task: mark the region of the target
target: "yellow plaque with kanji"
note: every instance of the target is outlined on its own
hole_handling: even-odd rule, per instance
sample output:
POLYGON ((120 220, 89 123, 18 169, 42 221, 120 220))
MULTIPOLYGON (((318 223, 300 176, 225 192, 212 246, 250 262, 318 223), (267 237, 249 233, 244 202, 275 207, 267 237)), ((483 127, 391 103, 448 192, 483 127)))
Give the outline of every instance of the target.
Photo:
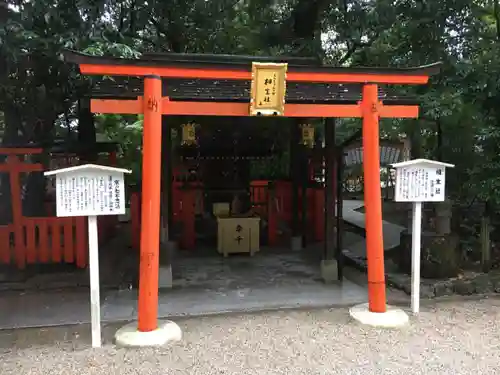
POLYGON ((267 116, 283 116, 284 114, 286 87, 286 83, 287 63, 260 63, 254 62, 252 65, 252 79, 251 90, 250 115, 254 116, 258 115, 267 116))
POLYGON ((196 135, 195 124, 193 123, 182 124, 182 139, 181 144, 184 145, 194 145, 197 143, 196 140, 196 135))
POLYGON ((314 147, 315 137, 315 130, 313 126, 309 124, 302 124, 301 127, 302 136, 301 143, 305 146, 310 148, 314 147))

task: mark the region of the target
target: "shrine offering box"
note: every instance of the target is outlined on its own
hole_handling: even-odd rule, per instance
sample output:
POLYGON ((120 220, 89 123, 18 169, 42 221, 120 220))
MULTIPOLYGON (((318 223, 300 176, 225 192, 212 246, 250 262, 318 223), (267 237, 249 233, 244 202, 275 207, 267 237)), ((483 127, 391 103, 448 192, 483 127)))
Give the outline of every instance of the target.
POLYGON ((249 253, 252 257, 256 251, 260 251, 260 218, 252 216, 229 216, 225 217, 217 217, 218 229, 218 252, 226 256, 231 253, 249 253))

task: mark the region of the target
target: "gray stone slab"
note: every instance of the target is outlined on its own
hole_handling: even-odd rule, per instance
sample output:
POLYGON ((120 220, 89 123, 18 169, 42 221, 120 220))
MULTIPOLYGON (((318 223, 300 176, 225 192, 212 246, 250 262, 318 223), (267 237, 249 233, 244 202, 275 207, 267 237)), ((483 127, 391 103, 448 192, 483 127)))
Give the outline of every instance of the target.
MULTIPOLYGON (((243 312, 297 308, 310 308, 336 306, 349 306, 366 301, 366 289, 348 281, 344 281, 343 285, 323 285, 319 283, 308 283, 300 286, 294 285, 284 285, 273 287, 245 288, 233 290, 224 289, 214 290, 192 289, 179 289, 161 293, 159 297, 159 318, 181 316, 196 316, 235 312, 243 312)), ((0 314, 0 329, 36 327, 90 323, 89 294, 66 293, 62 294, 43 293, 37 295, 29 294, 6 296, 2 298, 2 308, 0 314)), ((126 290, 111 293, 102 301, 101 317, 103 322, 113 322, 137 319, 137 290, 126 290)))
MULTIPOLYGON (((166 318, 180 316, 195 316, 225 313, 231 313, 298 308, 314 308, 336 306, 349 306, 367 301, 366 289, 351 282, 345 280, 343 285, 323 285, 319 283, 299 286, 278 286, 271 288, 248 288, 233 290, 180 290, 161 294, 159 300, 159 318, 166 318)), ((137 298, 135 293, 127 292, 121 292, 120 299, 127 300, 132 304, 137 305, 137 298)))
MULTIPOLYGON (((366 289, 346 280, 342 285, 337 284, 325 285, 321 280, 320 266, 321 246, 307 248, 296 254, 289 250, 263 249, 253 257, 243 255, 224 258, 215 252, 196 257, 189 255, 177 259, 173 269, 173 289, 160 289, 159 298, 159 317, 201 315, 234 312, 281 309, 301 307, 349 306, 366 300, 366 289)), ((74 293, 68 291, 63 293, 40 292, 29 294, 12 293, 0 295, 2 303, 0 314, 0 328, 33 327, 90 322, 89 294, 87 290, 74 293)), ((121 321, 135 319, 137 315, 137 289, 126 290, 102 291, 101 313, 103 322, 121 321)))
MULTIPOLYGON (((343 203, 343 217, 345 221, 360 228, 365 228, 365 214, 356 210, 364 206, 364 201, 354 200, 345 200, 343 203)), ((385 221, 382 222, 383 230, 384 250, 388 251, 397 247, 400 245, 400 238, 401 232, 406 229, 401 226, 385 221)), ((348 244, 348 249, 351 254, 360 257, 366 257, 366 244, 363 238, 360 242, 348 244)))

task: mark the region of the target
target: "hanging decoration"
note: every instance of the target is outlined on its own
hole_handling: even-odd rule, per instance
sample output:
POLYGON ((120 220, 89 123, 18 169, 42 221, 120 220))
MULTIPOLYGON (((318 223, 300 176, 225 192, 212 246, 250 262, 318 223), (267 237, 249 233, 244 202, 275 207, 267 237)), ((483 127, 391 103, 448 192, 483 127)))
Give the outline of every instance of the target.
POLYGON ((254 62, 252 65, 252 73, 250 111, 250 116, 284 116, 285 101, 286 85, 287 63, 262 63, 254 62))
POLYGON ((188 146, 197 145, 196 132, 195 123, 190 123, 182 124, 182 132, 181 145, 185 146, 186 145, 188 146))
POLYGON ((310 124, 304 124, 302 125, 301 126, 301 144, 309 148, 313 148, 315 143, 315 131, 314 127, 310 124))

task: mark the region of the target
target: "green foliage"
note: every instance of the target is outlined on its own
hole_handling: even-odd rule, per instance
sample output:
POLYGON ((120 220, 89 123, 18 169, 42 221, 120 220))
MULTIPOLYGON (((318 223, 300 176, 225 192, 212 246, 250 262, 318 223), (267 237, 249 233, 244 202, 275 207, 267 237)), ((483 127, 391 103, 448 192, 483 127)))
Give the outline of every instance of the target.
POLYGON ((120 144, 120 152, 117 154, 119 166, 124 168, 131 169, 132 173, 129 180, 134 184, 139 184, 142 170, 142 141, 143 121, 142 116, 132 116, 114 115, 97 115, 95 121, 97 131, 111 140, 120 144))
POLYGON ((273 180, 284 179, 288 178, 289 162, 289 154, 288 149, 287 151, 273 157, 269 159, 255 160, 250 162, 250 174, 252 180, 273 180))

